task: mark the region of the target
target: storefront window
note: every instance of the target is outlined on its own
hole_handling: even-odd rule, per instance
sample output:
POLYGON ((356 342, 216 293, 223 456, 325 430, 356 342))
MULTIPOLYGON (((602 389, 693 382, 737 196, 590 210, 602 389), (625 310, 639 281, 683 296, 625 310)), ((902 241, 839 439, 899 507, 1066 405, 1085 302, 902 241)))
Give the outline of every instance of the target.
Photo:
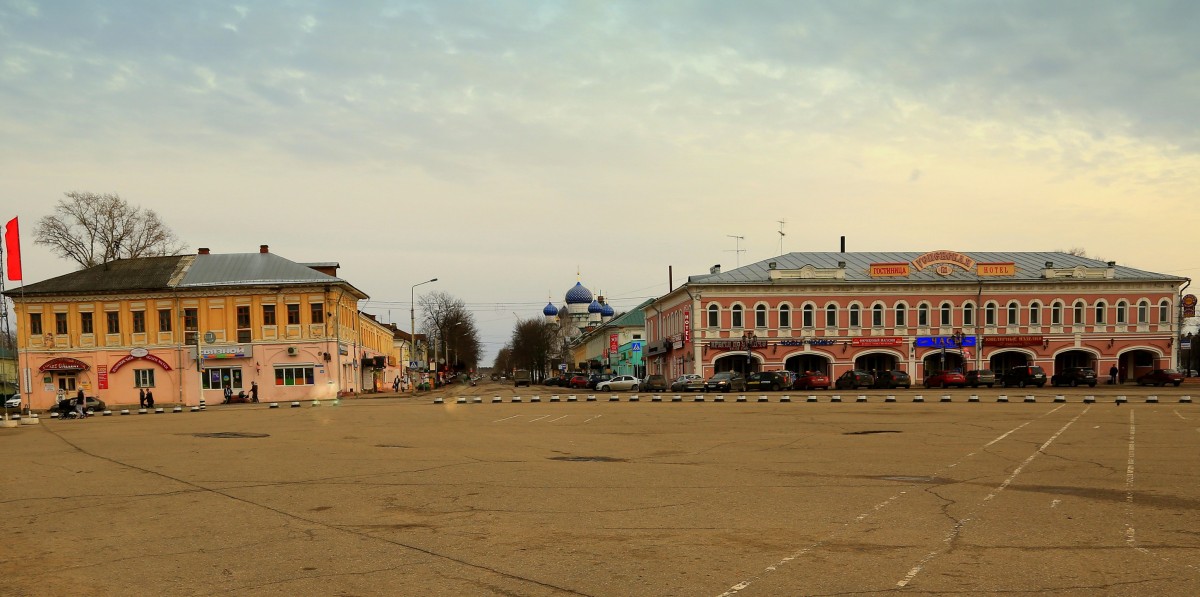
POLYGON ((280 386, 311 385, 315 385, 314 367, 310 366, 305 366, 301 367, 275 367, 275 385, 280 386))
POLYGON ((154 369, 134 369, 134 375, 135 387, 142 388, 147 388, 154 387, 154 369))
POLYGON ((222 368, 205 368, 205 374, 202 379, 202 388, 207 390, 222 389, 228 387, 235 392, 242 388, 242 372, 240 367, 226 367, 222 368))

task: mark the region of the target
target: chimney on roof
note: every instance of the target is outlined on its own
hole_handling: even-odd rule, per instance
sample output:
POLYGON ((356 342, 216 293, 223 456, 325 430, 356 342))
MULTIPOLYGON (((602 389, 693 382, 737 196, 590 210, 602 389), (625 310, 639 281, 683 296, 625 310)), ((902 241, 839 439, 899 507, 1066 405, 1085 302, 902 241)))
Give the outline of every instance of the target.
POLYGON ((263 244, 261 245, 260 246, 260 253, 269 253, 268 246, 269 245, 263 244))
POLYGON ((202 247, 198 249, 198 254, 201 255, 206 255, 210 254, 210 249, 206 247, 202 247))

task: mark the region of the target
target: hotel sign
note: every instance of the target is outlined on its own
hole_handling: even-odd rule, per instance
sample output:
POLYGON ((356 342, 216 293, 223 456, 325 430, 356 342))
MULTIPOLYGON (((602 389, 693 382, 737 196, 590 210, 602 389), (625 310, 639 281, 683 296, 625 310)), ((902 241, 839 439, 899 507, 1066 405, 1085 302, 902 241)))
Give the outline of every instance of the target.
POLYGON ((1016 272, 1016 268, 1015 263, 1009 262, 1004 263, 979 263, 976 268, 976 274, 981 277, 1006 277, 1015 276, 1016 272))
POLYGON ((909 263, 872 263, 869 267, 869 275, 872 277, 906 277, 910 276, 909 263))
POLYGON ((913 260, 912 264, 919 272, 933 265, 946 265, 955 266, 967 271, 974 269, 976 265, 975 260, 963 254, 952 251, 943 250, 929 252, 922 255, 913 260))

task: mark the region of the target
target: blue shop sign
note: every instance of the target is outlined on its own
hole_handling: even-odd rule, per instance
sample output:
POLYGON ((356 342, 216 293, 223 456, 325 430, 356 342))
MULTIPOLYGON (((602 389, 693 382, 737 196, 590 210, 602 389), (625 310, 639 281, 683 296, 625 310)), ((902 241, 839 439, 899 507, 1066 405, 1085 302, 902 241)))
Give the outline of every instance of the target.
POLYGON ((916 338, 915 346, 929 348, 945 348, 976 347, 976 336, 963 336, 960 342, 956 344, 954 336, 920 336, 916 338))

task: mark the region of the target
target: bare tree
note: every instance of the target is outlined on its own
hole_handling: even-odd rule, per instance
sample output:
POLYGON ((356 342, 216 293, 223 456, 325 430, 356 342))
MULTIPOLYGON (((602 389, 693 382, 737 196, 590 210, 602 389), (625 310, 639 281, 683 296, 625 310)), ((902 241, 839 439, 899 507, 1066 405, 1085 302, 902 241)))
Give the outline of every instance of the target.
POLYGON ((472 314, 461 300, 443 292, 433 292, 421 297, 418 302, 423 312, 422 325, 429 337, 438 340, 440 357, 445 356, 452 369, 457 371, 476 368, 482 349, 479 333, 472 314))
POLYGON ((539 318, 518 321, 515 325, 510 345, 512 361, 515 366, 537 372, 539 379, 546 375, 552 362, 552 356, 558 349, 558 332, 555 326, 539 318))
POLYGON ((511 345, 506 345, 498 351, 493 364, 493 369, 494 373, 509 373, 514 367, 512 356, 512 349, 511 345))
POLYGON ((66 199, 59 200, 52 215, 42 217, 35 229, 35 243, 47 246, 60 257, 71 259, 85 268, 119 259, 179 254, 187 245, 179 241, 174 232, 163 223, 155 212, 131 205, 115 194, 100 194, 76 191, 65 193, 66 199))

